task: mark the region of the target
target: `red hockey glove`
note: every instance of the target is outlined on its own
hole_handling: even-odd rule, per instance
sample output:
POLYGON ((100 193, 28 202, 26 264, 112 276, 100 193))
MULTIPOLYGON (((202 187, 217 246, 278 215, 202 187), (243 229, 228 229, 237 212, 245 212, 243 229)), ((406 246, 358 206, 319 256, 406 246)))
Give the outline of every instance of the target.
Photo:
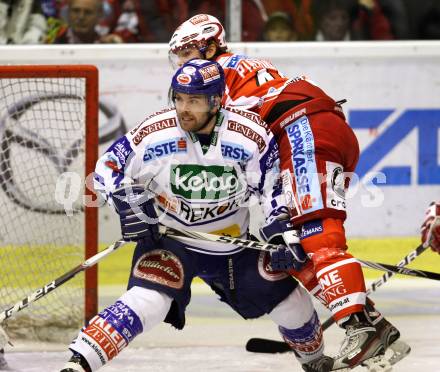
POLYGON ((440 204, 438 201, 437 203, 433 202, 427 210, 424 222, 421 228, 421 239, 423 244, 431 246, 432 250, 440 254, 440 204))

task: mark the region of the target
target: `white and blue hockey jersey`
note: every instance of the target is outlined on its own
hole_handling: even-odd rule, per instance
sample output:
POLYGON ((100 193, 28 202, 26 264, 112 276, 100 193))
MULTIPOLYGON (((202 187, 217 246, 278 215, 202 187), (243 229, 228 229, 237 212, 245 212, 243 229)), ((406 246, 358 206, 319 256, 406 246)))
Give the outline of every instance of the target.
MULTIPOLYGON (((249 203, 253 194, 260 201, 267 221, 285 214, 287 210, 279 181, 278 150, 275 139, 259 116, 251 112, 232 109, 220 109, 209 149, 204 151, 196 136, 180 127, 175 110, 167 109, 152 115, 114 143, 98 161, 94 179, 95 190, 111 203, 112 192, 123 183, 137 183, 147 185, 156 195, 155 201, 160 223, 168 227, 239 237, 244 237, 249 227, 249 203)), ((179 238, 191 249, 210 254, 231 254, 241 249, 221 243, 204 242, 194 245, 194 241, 186 238, 179 238)))

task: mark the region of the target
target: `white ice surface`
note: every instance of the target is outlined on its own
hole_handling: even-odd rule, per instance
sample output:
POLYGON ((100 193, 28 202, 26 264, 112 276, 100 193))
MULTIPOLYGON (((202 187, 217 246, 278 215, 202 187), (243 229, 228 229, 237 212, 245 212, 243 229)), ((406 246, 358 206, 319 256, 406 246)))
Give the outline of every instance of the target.
MULTIPOLYGON (((187 311, 187 325, 183 331, 177 331, 164 324, 139 337, 112 362, 100 370, 104 372, 177 372, 212 371, 235 372, 261 372, 265 371, 278 372, 303 371, 291 353, 273 355, 247 353, 243 347, 250 337, 263 337, 279 339, 275 326, 266 318, 250 321, 246 321, 237 316, 225 305, 218 302, 215 296, 202 287, 194 290, 192 302, 187 311)), ((385 314, 401 331, 403 339, 411 345, 412 351, 410 355, 394 367, 393 372, 440 372, 440 283, 423 280, 406 281, 394 280, 373 294, 373 298, 378 306, 385 314)), ((6 357, 10 366, 16 371, 25 372, 58 372, 71 353, 66 352, 67 345, 18 342, 14 348, 8 347, 6 357)), ((324 333, 327 353, 331 354, 336 353, 344 333, 334 325, 324 333)), ((104 291, 101 302, 104 306, 111 302, 123 291, 119 288, 104 291)), ((326 319, 328 314, 317 304, 321 319, 326 319)), ((359 367, 355 371, 368 371, 364 368, 359 367)))

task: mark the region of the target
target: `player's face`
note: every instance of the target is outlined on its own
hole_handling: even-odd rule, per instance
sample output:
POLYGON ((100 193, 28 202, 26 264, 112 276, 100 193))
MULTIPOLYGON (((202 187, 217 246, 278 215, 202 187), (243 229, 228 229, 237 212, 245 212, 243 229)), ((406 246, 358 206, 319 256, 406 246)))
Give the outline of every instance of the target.
POLYGON ((190 46, 188 47, 180 50, 175 53, 170 53, 170 57, 172 64, 175 69, 179 68, 185 63, 190 60, 197 58, 203 58, 202 54, 196 46, 190 46))
POLYGON ((210 120, 209 104, 206 96, 202 95, 196 95, 180 93, 176 93, 174 102, 179 122, 183 130, 187 131, 196 132, 206 127, 207 122, 210 120))

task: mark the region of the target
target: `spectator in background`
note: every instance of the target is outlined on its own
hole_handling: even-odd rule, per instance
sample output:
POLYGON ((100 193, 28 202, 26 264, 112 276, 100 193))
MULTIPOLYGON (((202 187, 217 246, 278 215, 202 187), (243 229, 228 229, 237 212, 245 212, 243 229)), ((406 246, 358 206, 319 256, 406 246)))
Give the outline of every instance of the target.
POLYGON ((385 16, 390 22, 392 34, 393 34, 395 39, 410 39, 410 28, 408 14, 410 14, 404 1, 402 0, 379 0, 379 3, 385 16))
POLYGON ((58 17, 59 13, 59 9, 61 5, 60 0, 40 0, 40 4, 41 10, 44 16, 47 18, 53 17, 54 18, 58 17))
POLYGON ((42 13, 39 1, 25 0, 0 0, 0 44, 39 44, 44 42, 45 35, 47 27, 46 19, 42 13))
POLYGON ((282 12, 275 12, 270 15, 264 27, 263 40, 273 42, 281 42, 296 41, 298 38, 295 29, 293 21, 291 17, 288 13, 282 12))
POLYGON ((100 42, 100 35, 97 33, 96 28, 103 14, 103 5, 102 0, 70 0, 67 4, 67 23, 65 23, 61 20, 54 20, 50 25, 47 42, 55 44, 67 44, 90 43, 100 42))
MULTIPOLYGON (((241 40, 245 42, 259 41, 263 32, 265 23, 268 19, 267 14, 260 0, 242 0, 242 35, 241 40)), ((188 17, 191 17, 197 14, 213 14, 224 24, 226 20, 226 1, 224 0, 213 1, 207 0, 188 0, 188 17)), ((170 38, 174 31, 174 30, 170 33, 170 38)), ((230 34, 226 36, 230 39, 230 34)))
POLYGON ((312 40, 314 37, 315 24, 312 12, 312 0, 261 0, 265 11, 268 14, 272 14, 281 11, 287 13, 291 18, 295 27, 295 31, 297 35, 297 39, 305 41, 312 40))
POLYGON ((390 40, 394 39, 390 22, 384 14, 378 0, 358 0, 356 17, 351 25, 353 40, 390 40))
POLYGON ((50 26, 46 42, 52 44, 104 43, 117 43, 136 42, 140 41, 139 34, 139 18, 136 7, 136 3, 132 0, 125 0, 122 5, 121 11, 119 11, 119 4, 114 1, 110 2, 101 0, 68 0, 64 11, 66 20, 53 18, 48 21, 50 26), (104 4, 110 7, 107 15, 104 14, 104 4))
POLYGON ((188 11, 187 0, 126 0, 124 3, 131 2, 139 21, 139 28, 138 41, 143 42, 167 42, 171 36, 175 28, 187 18, 188 11))
POLYGON ((316 12, 317 31, 315 37, 317 41, 345 41, 350 40, 351 36, 350 33, 351 29, 352 15, 345 2, 334 0, 325 1, 325 5, 321 4, 316 12))
POLYGON ((376 0, 330 0, 323 2, 316 2, 314 9, 316 17, 317 30, 315 39, 319 41, 337 41, 360 40, 386 40, 393 39, 390 23, 386 17, 384 16, 380 7, 376 0))
POLYGON ((432 3, 428 9, 424 13, 421 17, 418 26, 418 39, 436 40, 440 40, 440 3, 432 3))
MULTIPOLYGON (((122 1, 118 0, 102 0, 102 14, 99 20, 99 22, 95 28, 96 32, 100 35, 105 35, 107 34, 116 27, 117 21, 121 13, 122 1)), ((64 23, 68 23, 69 15, 68 16, 70 0, 49 0, 58 2, 57 11, 56 15, 46 15, 48 18, 51 17, 55 19, 59 17, 59 21, 64 21, 64 23)))
POLYGON ((122 5, 121 13, 116 13, 114 17, 116 20, 116 24, 113 29, 113 23, 109 24, 108 31, 112 30, 112 31, 101 36, 100 41, 102 43, 134 43, 143 41, 140 37, 140 23, 142 20, 140 16, 134 0, 126 0, 122 5), (116 14, 118 14, 117 20, 116 18, 116 14))

